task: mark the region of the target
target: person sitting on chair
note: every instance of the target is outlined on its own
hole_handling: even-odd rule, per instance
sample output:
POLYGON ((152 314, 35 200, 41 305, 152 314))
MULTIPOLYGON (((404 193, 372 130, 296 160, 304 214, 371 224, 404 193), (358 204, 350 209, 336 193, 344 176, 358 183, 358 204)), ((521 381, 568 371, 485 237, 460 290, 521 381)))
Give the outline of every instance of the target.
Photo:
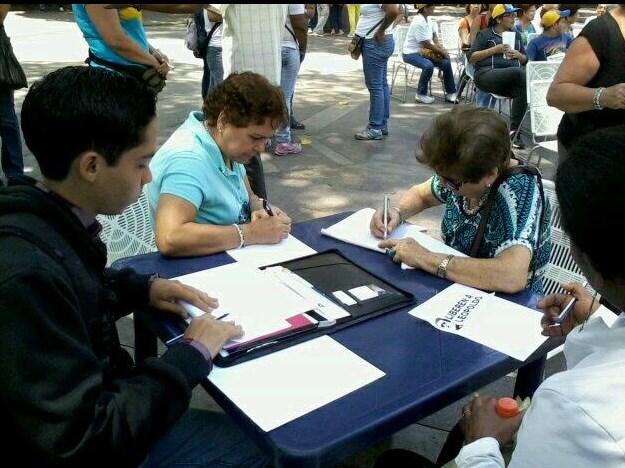
POLYGON ((138 79, 108 70, 83 66, 58 69, 32 85, 24 99, 21 116, 25 141, 40 166, 43 181, 22 177, 0 191, 0 408, 10 428, 1 439, 5 451, 18 454, 22 466, 137 466, 146 467, 188 465, 200 460, 208 466, 262 466, 267 461, 261 452, 224 413, 189 409, 192 391, 211 371, 213 359, 227 340, 241 336, 241 327, 214 319, 210 313, 193 319, 182 340, 158 357, 149 357, 136 364, 120 343, 115 322, 133 312, 144 314, 156 313, 147 307, 186 316, 178 301, 183 300, 209 313, 219 305, 205 293, 180 283, 126 270, 106 269, 106 248, 99 238, 101 226, 95 215, 116 215, 137 200, 143 185, 151 179, 148 164, 157 147, 156 95, 138 79))
POLYGON ((520 140, 514 139, 527 107, 526 92, 526 77, 524 65, 527 61, 521 35, 514 31, 514 18, 518 9, 508 4, 496 4, 491 14, 490 27, 479 33, 468 54, 469 62, 475 64, 475 83, 479 89, 488 93, 496 94, 512 98, 513 100, 510 119, 510 137, 515 148, 522 148, 523 146, 520 140), (504 44, 502 36, 504 32, 514 32, 514 42, 515 48, 511 48, 509 44, 504 44))
POLYGON ((261 75, 251 72, 233 73, 210 90, 205 98, 202 112, 191 112, 186 121, 177 129, 157 152, 150 165, 154 179, 146 188, 154 220, 156 245, 163 254, 173 256, 188 256, 205 255, 253 244, 275 244, 286 238, 291 230, 291 219, 275 205, 271 217, 263 207, 263 201, 252 191, 243 165, 265 149, 266 142, 288 118, 281 90, 261 75))
POLYGON ((543 26, 543 33, 539 36, 534 38, 527 46, 526 50, 527 56, 530 61, 546 61, 548 57, 558 54, 565 54, 573 40, 571 36, 565 32, 566 28, 566 19, 569 15, 569 11, 550 10, 543 15, 541 22, 543 26))
POLYGON ((435 66, 442 70, 443 74, 446 101, 456 103, 456 89, 449 54, 439 42, 434 24, 429 17, 435 10, 435 4, 417 4, 417 14, 411 22, 407 33, 403 48, 403 61, 422 70, 415 99, 418 103, 431 104, 435 100, 428 92, 433 72, 435 66))

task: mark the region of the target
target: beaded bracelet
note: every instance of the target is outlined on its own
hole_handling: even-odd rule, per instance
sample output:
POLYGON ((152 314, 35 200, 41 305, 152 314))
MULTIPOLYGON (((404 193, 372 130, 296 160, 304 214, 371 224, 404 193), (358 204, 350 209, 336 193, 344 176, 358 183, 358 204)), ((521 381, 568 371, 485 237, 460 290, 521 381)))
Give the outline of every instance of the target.
POLYGON ((597 88, 594 94, 593 99, 593 108, 597 110, 603 110, 603 107, 601 106, 600 99, 602 94, 605 89, 604 87, 599 87, 601 88, 597 88))
POLYGON ((241 227, 239 224, 233 224, 233 225, 237 230, 240 240, 240 244, 238 248, 243 248, 245 245, 245 240, 242 228, 241 227))

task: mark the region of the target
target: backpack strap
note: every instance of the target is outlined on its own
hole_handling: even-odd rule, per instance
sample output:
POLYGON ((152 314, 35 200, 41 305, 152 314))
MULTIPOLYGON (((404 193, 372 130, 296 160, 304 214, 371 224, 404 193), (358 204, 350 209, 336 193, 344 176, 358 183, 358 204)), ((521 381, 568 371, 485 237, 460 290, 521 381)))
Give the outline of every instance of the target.
MULTIPOLYGON (((542 178, 540 172, 536 167, 527 165, 519 165, 506 168, 497 178, 492 185, 489 194, 482 210, 482 216, 469 254, 471 258, 476 258, 486 229, 498 190, 502 183, 511 176, 519 174, 527 174, 535 177, 538 185, 541 203, 541 212, 538 223, 538 236, 536 245, 534 251, 536 253, 541 243, 541 229, 546 212, 546 203, 542 183, 542 178)), ((536 261, 534 264, 530 286, 534 281, 536 270, 536 261)))

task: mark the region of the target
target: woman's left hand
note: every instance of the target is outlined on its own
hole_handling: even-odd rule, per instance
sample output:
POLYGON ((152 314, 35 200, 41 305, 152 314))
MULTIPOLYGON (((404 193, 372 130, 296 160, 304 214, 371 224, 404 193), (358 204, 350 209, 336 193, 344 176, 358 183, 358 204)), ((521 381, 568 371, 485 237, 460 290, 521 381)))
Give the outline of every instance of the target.
POLYGON ((374 37, 375 41, 379 44, 384 44, 386 41, 386 36, 385 31, 378 29, 375 34, 374 37))
POLYGON ((406 238, 399 240, 390 239, 382 242, 377 246, 384 249, 390 249, 395 252, 391 259, 396 263, 404 263, 415 268, 423 269, 423 261, 431 252, 422 246, 412 238, 406 238))

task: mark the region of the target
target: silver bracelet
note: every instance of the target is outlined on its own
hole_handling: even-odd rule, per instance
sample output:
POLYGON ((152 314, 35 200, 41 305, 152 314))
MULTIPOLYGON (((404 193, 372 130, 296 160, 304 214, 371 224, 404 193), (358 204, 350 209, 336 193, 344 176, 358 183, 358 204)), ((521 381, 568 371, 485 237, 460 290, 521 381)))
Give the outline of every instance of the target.
POLYGON ((242 228, 239 224, 233 224, 233 225, 237 230, 240 239, 240 243, 238 247, 239 249, 244 247, 245 245, 245 240, 242 228))
POLYGON ((601 88, 597 88, 594 94, 593 99, 593 108, 597 110, 601 110, 605 109, 601 106, 600 99, 602 94, 605 89, 604 87, 599 87, 601 88))

